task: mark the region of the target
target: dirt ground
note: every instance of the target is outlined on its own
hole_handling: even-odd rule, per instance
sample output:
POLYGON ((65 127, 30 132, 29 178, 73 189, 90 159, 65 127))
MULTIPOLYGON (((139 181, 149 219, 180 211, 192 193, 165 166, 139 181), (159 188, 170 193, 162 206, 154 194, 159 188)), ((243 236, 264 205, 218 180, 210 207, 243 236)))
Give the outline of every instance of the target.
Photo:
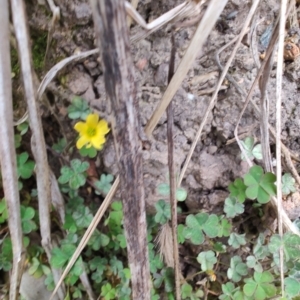
MULTIPOLYGON (((217 213, 222 210, 224 200, 228 194, 227 188, 230 182, 246 173, 248 169, 247 163, 241 160, 239 148, 235 142, 227 144, 234 136, 234 129, 245 100, 230 82, 224 81, 224 91, 219 92, 218 100, 209 118, 192 158, 182 184, 188 190, 187 209, 192 210, 199 209, 217 213)), ((227 5, 214 29, 210 35, 203 49, 199 49, 199 54, 193 66, 174 98, 176 168, 179 173, 196 134, 212 92, 203 92, 215 87, 220 74, 215 58, 216 51, 235 37, 240 31, 252 1, 238 0, 230 0, 227 5)), ((167 85, 168 66, 171 48, 170 26, 166 26, 146 38, 132 45, 131 49, 135 70, 142 126, 144 126, 159 102, 167 85)), ((49 87, 48 97, 52 99, 52 106, 62 123, 66 123, 66 106, 75 95, 81 95, 103 118, 109 118, 108 99, 106 99, 102 69, 97 56, 93 56, 83 61, 72 64, 62 71, 49 87)), ((61 11, 61 18, 55 29, 46 67, 43 74, 57 62, 79 51, 95 49, 95 37, 90 6, 87 0, 72 1, 62 0, 58 3, 61 11)), ((261 1, 255 16, 256 27, 254 36, 249 33, 244 39, 229 71, 242 89, 248 91, 257 73, 260 56, 266 48, 266 39, 279 10, 278 0, 261 1), (256 49, 252 49, 250 41, 254 38, 256 49)), ((282 139, 285 145, 298 156, 300 149, 299 131, 300 127, 299 114, 299 105, 300 71, 299 58, 292 61, 286 61, 283 80, 282 131, 282 139)), ((144 178, 147 202, 150 208, 158 198, 156 188, 159 183, 167 182, 168 171, 167 158, 166 115, 162 117, 151 138, 151 149, 143 151, 144 163, 144 178)), ((37 5, 36 1, 30 0, 26 2, 29 19, 30 30, 45 33, 51 18, 50 12, 44 5, 37 5)), ((178 0, 152 1, 147 0, 139 0, 138 12, 149 22, 182 2, 178 0)), ((259 119, 250 104, 242 118, 238 133, 255 137, 256 141, 260 141, 259 119)), ((112 135, 98 159, 98 165, 104 173, 118 174, 112 135)), ((175 36, 177 50, 176 63, 182 58, 196 27, 191 26, 177 29, 175 36)), ((270 100, 270 124, 275 125, 275 84, 276 66, 274 63, 268 87, 268 96, 270 100)), ((295 196, 287 206, 293 212, 292 219, 297 218, 300 211, 299 197, 295 196)), ((231 46, 220 54, 220 61, 224 66, 232 51, 231 46)), ((142 29, 134 23, 130 30, 131 37, 142 29)), ((256 88, 253 98, 259 106, 260 89, 256 88)), ((271 142, 272 157, 275 157, 273 140, 271 142)))

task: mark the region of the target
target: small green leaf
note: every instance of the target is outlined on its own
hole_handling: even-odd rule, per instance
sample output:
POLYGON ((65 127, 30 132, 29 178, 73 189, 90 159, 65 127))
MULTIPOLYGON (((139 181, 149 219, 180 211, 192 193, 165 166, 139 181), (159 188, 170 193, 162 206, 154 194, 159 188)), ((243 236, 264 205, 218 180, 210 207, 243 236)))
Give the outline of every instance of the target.
POLYGON ((235 198, 241 203, 243 203, 245 201, 246 197, 245 191, 246 191, 247 186, 246 186, 241 178, 237 178, 233 183, 230 183, 228 188, 230 192, 230 198, 235 198))
POLYGON ((68 115, 70 119, 79 119, 86 120, 87 117, 91 112, 88 105, 86 101, 80 97, 74 97, 72 101, 72 103, 68 108, 68 115))
POLYGON ((164 200, 160 200, 155 203, 156 214, 155 217, 155 222, 160 224, 164 224, 168 222, 171 218, 171 211, 170 204, 165 202, 164 200))
POLYGON ((232 229, 232 225, 228 220, 223 217, 225 216, 221 216, 220 218, 219 216, 220 221, 219 228, 218 237, 228 237, 230 234, 232 229))
POLYGON ((58 153, 62 153, 67 145, 67 142, 65 138, 61 138, 58 142, 59 143, 54 144, 52 147, 52 149, 58 153))
POLYGON ((214 252, 210 250, 211 251, 206 251, 199 253, 198 257, 197 255, 197 260, 201 265, 201 269, 202 271, 213 270, 213 267, 214 265, 217 261, 217 259, 214 252))
POLYGON ((264 204, 269 202, 271 196, 276 195, 276 187, 275 185, 276 177, 274 174, 270 173, 263 174, 263 169, 259 166, 252 166, 249 171, 244 177, 244 182, 247 187, 246 192, 247 197, 252 200, 257 199, 259 203, 264 204))
POLYGON ((244 276, 248 274, 248 269, 245 263, 243 263, 241 257, 237 256, 233 256, 235 257, 232 257, 230 263, 230 267, 227 272, 227 274, 228 278, 235 282, 239 282, 241 280, 242 276, 244 276))
POLYGON ((291 260, 296 259, 299 257, 300 245, 300 237, 297 235, 290 232, 288 232, 284 234, 282 240, 281 237, 277 234, 273 234, 270 240, 268 247, 269 251, 274 254, 278 252, 281 246, 282 246, 285 258, 285 262, 287 262, 291 260))
POLYGON ((157 188, 158 194, 162 195, 163 196, 168 196, 170 193, 170 188, 169 184, 161 183, 163 184, 159 184, 157 188))
POLYGON ((84 157, 95 158, 97 154, 97 150, 92 146, 88 148, 87 148, 85 144, 79 151, 80 155, 84 157))
POLYGON ((187 192, 184 188, 180 188, 180 187, 176 189, 176 197, 177 201, 180 201, 181 202, 186 200, 187 196, 187 192))
POLYGON ((217 216, 213 214, 209 215, 205 213, 200 213, 196 215, 188 215, 186 219, 186 226, 183 230, 183 234, 186 239, 190 239, 193 244, 198 245, 202 244, 204 241, 204 236, 202 231, 203 231, 211 238, 213 238, 217 236, 219 232, 219 220, 217 216))
POLYGON ((290 173, 287 173, 282 176, 282 191, 283 195, 287 195, 296 191, 295 184, 295 180, 290 173))
POLYGON ((27 179, 31 177, 32 176, 35 165, 34 161, 28 160, 29 156, 27 152, 20 153, 22 154, 17 155, 17 165, 18 177, 20 177, 23 179, 27 179))
MULTIPOLYGON (((252 161, 254 157, 252 153, 253 148, 254 144, 254 138, 252 137, 248 137, 243 141, 241 141, 243 148, 245 151, 246 156, 247 154, 248 159, 252 161)), ((244 153, 243 152, 241 156, 242 160, 246 160, 244 153)))
POLYGON ((17 129, 20 133, 22 135, 26 134, 29 128, 29 124, 26 122, 24 122, 20 124, 17 126, 17 129))
POLYGON ((192 294, 193 289, 192 286, 187 283, 184 283, 181 287, 181 293, 182 299, 190 299, 190 298, 192 294))
POLYGON ((108 284, 103 285, 101 289, 101 296, 103 296, 105 300, 107 300, 114 299, 116 295, 116 291, 115 288, 112 287, 110 283, 106 283, 108 284))
POLYGON ((243 213, 244 211, 244 204, 240 203, 236 198, 232 198, 230 197, 225 199, 224 212, 226 213, 226 217, 231 218, 233 218, 238 215, 243 213))
POLYGON ((260 264, 254 256, 248 256, 246 260, 246 263, 249 268, 253 268, 256 272, 262 273, 263 271, 262 265, 260 264))
POLYGON ((251 278, 245 279, 245 283, 246 283, 243 288, 245 295, 249 297, 253 297, 258 300, 262 300, 275 296, 276 292, 276 288, 274 284, 271 283, 275 280, 274 279, 272 275, 269 271, 267 271, 262 273, 254 272, 254 278, 251 278))
POLYGON ((240 234, 242 235, 235 233, 231 233, 229 238, 228 243, 230 245, 234 248, 236 249, 240 248, 241 245, 245 245, 246 244, 245 235, 246 234, 240 234))
POLYGON ((95 187, 100 191, 95 190, 95 193, 99 195, 101 193, 105 196, 107 195, 111 188, 113 180, 114 180, 114 176, 110 174, 104 175, 106 174, 102 174, 99 181, 97 181, 94 183, 95 187))
POLYGON ((285 291, 288 295, 290 297, 295 297, 300 295, 300 283, 297 279, 290 277, 288 277, 284 279, 285 287, 285 291))
POLYGON ((257 144, 252 150, 252 154, 254 157, 255 158, 259 160, 262 160, 263 158, 262 152, 262 148, 261 144, 257 144))

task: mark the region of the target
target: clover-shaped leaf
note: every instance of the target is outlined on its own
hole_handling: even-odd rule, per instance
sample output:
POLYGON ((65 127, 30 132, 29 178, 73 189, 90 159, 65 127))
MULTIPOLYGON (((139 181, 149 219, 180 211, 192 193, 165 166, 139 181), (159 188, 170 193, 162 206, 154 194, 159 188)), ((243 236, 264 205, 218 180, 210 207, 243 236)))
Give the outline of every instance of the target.
POLYGON ((219 296, 219 299, 222 300, 229 300, 233 299, 233 295, 236 290, 236 288, 232 282, 227 282, 226 284, 222 284, 222 290, 223 294, 219 296))
POLYGON ((252 256, 248 256, 246 260, 246 263, 249 268, 253 268, 256 272, 262 273, 263 271, 262 265, 260 263, 257 259, 256 257, 252 256))
POLYGON ((204 241, 204 237, 203 230, 205 234, 211 238, 213 238, 217 236, 219 231, 219 220, 217 216, 213 214, 209 215, 205 213, 199 213, 196 215, 188 215, 186 219, 186 226, 183 231, 183 234, 186 239, 190 239, 193 244, 198 245, 202 244, 204 241))
POLYGON ((231 233, 229 238, 228 243, 230 245, 234 248, 236 249, 240 248, 241 245, 245 245, 246 244, 245 235, 246 234, 240 234, 242 235, 235 233, 231 233))
MULTIPOLYGON (((169 196, 170 194, 170 188, 169 184, 163 183, 161 184, 159 184, 157 188, 158 193, 162 196, 169 196)), ((187 196, 187 192, 184 188, 180 187, 179 186, 176 190, 176 200, 181 202, 186 200, 187 196)))
POLYGON ((89 167, 89 163, 87 162, 82 162, 78 159, 73 159, 71 162, 71 167, 69 167, 65 166, 61 168, 61 175, 58 179, 59 183, 63 184, 68 183, 69 183, 69 187, 74 190, 76 190, 80 187, 84 185, 86 181, 86 176, 87 176, 86 172, 89 167))
POLYGON ((283 250, 285 258, 285 262, 287 262, 293 259, 295 259, 299 257, 300 245, 300 237, 297 235, 290 232, 288 232, 284 234, 282 240, 281 238, 278 234, 274 234, 271 238, 268 247, 270 252, 274 254, 278 252, 281 246, 283 247, 283 250))
POLYGON ((67 142, 65 138, 61 138, 57 143, 52 146, 52 149, 58 153, 62 153, 67 145, 67 142))
POLYGON ((264 245, 265 238, 264 234, 260 233, 256 241, 256 243, 253 248, 253 253, 257 260, 261 260, 263 259, 270 254, 270 252, 268 248, 268 246, 264 245))
POLYGON ((171 218, 171 211, 170 204, 165 202, 164 200, 160 200, 155 203, 155 206, 156 212, 155 219, 156 223, 163 224, 167 223, 171 218))
POLYGON ((244 211, 244 204, 240 203, 237 199, 233 197, 225 198, 224 211, 226 213, 226 217, 230 218, 234 218, 236 216, 243 213, 244 211))
POLYGON ((23 179, 27 179, 31 177, 32 176, 35 165, 34 161, 28 160, 29 156, 27 152, 20 153, 22 154, 17 155, 17 167, 18 177, 20 177, 23 179))
POLYGON ((31 232, 32 231, 37 229, 37 226, 33 219, 35 215, 35 210, 31 207, 26 207, 22 205, 21 206, 21 221, 23 233, 27 234, 31 232))
POLYGON ((220 220, 219 227, 218 237, 228 237, 230 234, 232 229, 232 225, 224 216, 220 216, 219 219, 220 220))
POLYGON ((248 278, 244 280, 246 284, 244 285, 243 290, 246 296, 250 297, 254 297, 254 299, 259 300, 263 300, 272 297, 276 294, 276 288, 274 284, 273 283, 274 279, 272 274, 268 271, 262 273, 254 272, 254 274, 253 278, 248 278))
POLYGON ((56 247, 52 249, 52 254, 50 262, 53 267, 56 268, 60 268, 64 267, 72 256, 76 249, 76 245, 72 244, 64 244, 66 245, 62 245, 61 248, 56 247))
POLYGON ((108 194, 109 190, 111 189, 112 183, 114 179, 114 176, 110 174, 104 175, 106 174, 102 174, 99 181, 97 181, 94 183, 96 188, 99 190, 100 190, 100 192, 96 190, 95 189, 95 193, 99 195, 100 193, 101 192, 104 196, 108 194))
POLYGON ((20 124, 17 126, 17 130, 21 133, 19 134, 22 135, 26 134, 29 128, 29 126, 28 122, 24 122, 20 124))
POLYGON ((102 233, 98 230, 95 230, 88 242, 88 244, 94 251, 98 251, 101 247, 103 247, 107 246, 110 240, 108 236, 102 233))
POLYGON ((232 257, 230 263, 230 267, 227 272, 227 274, 228 278, 235 282, 239 282, 241 280, 242 276, 244 276, 248 274, 248 269, 245 263, 243 263, 241 257, 237 256, 233 256, 235 257, 232 257))
POLYGON ((92 145, 91 147, 87 147, 85 144, 80 150, 79 148, 79 152, 81 156, 86 157, 92 158, 96 157, 97 153, 97 149, 95 149, 92 145))
POLYGON ((88 116, 91 112, 91 111, 86 101, 80 97, 74 97, 73 101, 72 99, 72 103, 68 108, 68 115, 70 119, 79 119, 86 120, 87 114, 88 116))
POLYGON ((246 192, 247 197, 252 200, 257 199, 259 203, 264 204, 269 202, 271 196, 276 195, 276 185, 275 187, 276 176, 272 173, 267 172, 265 175, 261 166, 252 166, 249 171, 244 177, 244 182, 247 187, 246 192))
POLYGON ((288 277, 284 279, 285 289, 285 291, 289 297, 293 298, 300 295, 300 282, 296 278, 288 277))
POLYGON ((92 221, 93 217, 93 216, 88 207, 84 206, 80 206, 73 212, 72 216, 75 222, 77 227, 82 229, 84 228, 88 228, 88 227, 92 221))
POLYGON ((243 203, 245 201, 246 197, 245 191, 246 191, 247 186, 246 186, 241 178, 239 178, 234 181, 234 182, 229 184, 228 188, 230 192, 230 196, 237 199, 240 203, 243 203))
POLYGON ((197 256, 197 260, 201 265, 201 270, 203 271, 212 270, 214 265, 217 261, 217 259, 214 252, 210 250, 211 251, 204 251, 198 254, 200 255, 197 256))
POLYGON ((115 299, 116 293, 116 289, 112 287, 110 283, 106 283, 106 284, 102 286, 101 291, 101 296, 103 296, 105 300, 108 300, 115 299))
MULTIPOLYGON (((249 159, 250 160, 252 161, 255 158, 261 160, 262 158, 262 153, 261 144, 256 144, 258 145, 254 146, 254 138, 252 137, 248 137, 243 141, 241 141, 241 143, 245 152, 245 153, 249 159)), ((241 156, 242 160, 247 160, 243 152, 241 156)))
POLYGON ((282 176, 282 193, 283 195, 287 195, 296 191, 295 184, 295 180, 290 173, 287 173, 282 176))

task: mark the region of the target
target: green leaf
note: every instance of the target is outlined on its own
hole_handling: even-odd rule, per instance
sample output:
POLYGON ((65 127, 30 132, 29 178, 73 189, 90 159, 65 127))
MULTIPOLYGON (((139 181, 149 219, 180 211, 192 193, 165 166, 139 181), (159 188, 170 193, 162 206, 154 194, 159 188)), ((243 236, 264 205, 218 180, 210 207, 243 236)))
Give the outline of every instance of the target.
POLYGON ((224 300, 231 300, 232 298, 232 296, 235 290, 235 287, 233 283, 229 282, 225 283, 227 284, 222 284, 222 289, 223 295, 220 296, 219 299, 224 300))
POLYGON ((170 188, 169 184, 161 183, 163 184, 159 184, 157 188, 158 194, 162 195, 163 196, 168 196, 170 193, 170 188))
POLYGON ((7 221, 8 217, 8 214, 6 202, 4 198, 0 201, 0 224, 1 224, 7 221))
POLYGON ((245 235, 246 234, 240 234, 242 235, 235 233, 231 233, 229 238, 228 243, 230 245, 234 248, 236 249, 240 248, 241 245, 245 245, 246 244, 245 235))
POLYGON ((217 261, 217 259, 214 252, 210 250, 211 251, 206 251, 199 253, 198 257, 197 255, 197 260, 201 265, 201 269, 202 271, 213 270, 213 267, 214 265, 217 261))
POLYGON ((263 158, 262 152, 262 148, 261 144, 257 144, 253 149, 252 151, 252 155, 255 156, 253 157, 259 160, 262 160, 263 158))
POLYGON ((112 287, 110 283, 106 283, 108 284, 103 285, 101 289, 101 296, 106 300, 114 299, 116 294, 116 290, 112 287))
POLYGON ((295 297, 300 295, 300 283, 297 279, 289 277, 288 277, 284 279, 285 289, 285 291, 289 297, 295 297))
POLYGON ((74 97, 72 101, 72 103, 68 108, 68 115, 70 119, 79 119, 86 120, 86 118, 91 112, 88 105, 86 101, 80 97, 74 97))
POLYGON ((290 173, 287 173, 282 176, 282 193, 283 195, 287 195, 296 191, 295 184, 295 180, 290 173))
POLYGON ((52 147, 52 149, 58 153, 62 153, 67 145, 67 142, 65 138, 60 138, 62 139, 59 139, 58 143, 55 143, 52 147))
POLYGON ((83 206, 79 206, 76 211, 73 212, 72 216, 75 222, 77 227, 83 229, 88 227, 92 221, 93 217, 88 207, 83 206))
POLYGON ((272 235, 268 247, 269 251, 274 254, 278 252, 281 246, 282 246, 285 258, 285 262, 287 262, 291 260, 299 258, 300 244, 300 237, 297 235, 290 232, 288 232, 283 235, 283 239, 277 234, 272 235))
POLYGON ((232 198, 230 197, 225 199, 224 212, 226 213, 226 217, 231 218, 233 218, 238 215, 243 213, 244 211, 244 205, 241 203, 235 198, 232 198))
POLYGON ((96 190, 95 191, 96 195, 97 193, 98 195, 102 193, 104 196, 107 195, 111 188, 113 180, 114 180, 114 176, 110 174, 104 175, 106 174, 102 174, 99 181, 96 181, 94 184, 97 189, 101 191, 100 192, 96 190))
POLYGON ((22 135, 26 134, 29 128, 29 126, 28 122, 24 122, 20 124, 17 126, 17 129, 20 133, 22 135))
MULTIPOLYGON (((245 151, 245 153, 249 159, 250 160, 252 161, 254 158, 253 154, 252 153, 253 148, 254 144, 254 138, 252 137, 248 137, 243 141, 241 141, 242 146, 245 151)), ((245 156, 242 152, 241 156, 242 160, 246 160, 245 156)))
POLYGON ((183 232, 183 231, 185 227, 183 224, 179 224, 177 227, 177 233, 178 243, 183 244, 185 240, 185 238, 183 232))
POLYGON ((248 274, 248 269, 245 263, 243 263, 241 257, 237 256, 233 256, 235 257, 232 257, 230 263, 230 267, 227 272, 227 274, 228 278, 235 282, 239 282, 241 280, 242 276, 244 276, 248 274))
POLYGON ((164 200, 160 200, 155 203, 156 214, 155 217, 155 222, 160 224, 164 224, 168 222, 171 218, 171 211, 170 204, 165 202, 164 200))
POLYGON ((32 219, 34 218, 35 214, 35 210, 31 207, 24 207, 22 204, 21 207, 21 219, 22 229, 24 234, 27 234, 37 229, 37 225, 36 224, 32 219))
POLYGON ((260 203, 264 204, 269 202, 271 196, 276 195, 276 187, 275 185, 276 177, 273 173, 268 173, 264 174, 263 169, 259 166, 252 166, 249 171, 244 177, 244 182, 247 187, 246 192, 246 196, 250 199, 254 200, 255 198, 260 203))
POLYGON ((62 248, 54 247, 52 251, 52 256, 50 261, 51 265, 55 268, 61 268, 65 266, 71 258, 76 249, 76 245, 72 244, 65 244, 60 247, 62 248))
POLYGON ((228 220, 223 217, 225 216, 221 216, 219 217, 220 223, 219 228, 218 237, 228 237, 230 234, 232 229, 232 225, 228 220))
POLYGON ((217 242, 213 244, 213 249, 215 252, 222 253, 226 253, 226 247, 227 249, 226 245, 225 245, 220 242, 217 242))
POLYGON ((180 201, 181 202, 186 200, 187 196, 187 191, 183 188, 180 187, 176 189, 176 197, 177 201, 180 201))
POLYGON ((217 236, 219 231, 218 217, 215 215, 209 215, 205 213, 200 213, 196 215, 188 215, 186 219, 186 226, 183 230, 183 234, 186 239, 190 239, 193 244, 198 245, 202 244, 204 242, 204 238, 203 231, 211 238, 213 238, 217 236))
POLYGON ((22 154, 17 155, 17 165, 18 177, 23 179, 27 179, 31 177, 32 176, 35 165, 34 161, 28 160, 29 156, 27 152, 20 153, 22 154))
POLYGON ((82 162, 77 159, 75 159, 71 161, 71 167, 69 167, 65 166, 61 168, 61 175, 58 179, 59 183, 64 184, 69 183, 69 187, 74 190, 76 190, 85 184, 86 180, 86 171, 89 167, 89 163, 87 162, 82 162))
POLYGON ((262 273, 263 271, 262 265, 261 265, 259 261, 257 261, 256 257, 252 256, 248 256, 246 260, 246 265, 247 263, 248 268, 252 268, 257 272, 262 273))
POLYGON ((97 149, 96 149, 92 146, 88 148, 87 148, 85 144, 79 151, 80 155, 84 157, 95 158, 97 154, 97 149))
POLYGON ((190 298, 192 294, 193 289, 191 285, 187 283, 184 283, 181 287, 181 293, 182 299, 190 299, 190 298))
POLYGON ((15 147, 16 149, 20 147, 21 145, 22 138, 20 134, 16 134, 14 135, 14 139, 15 147))
POLYGON ((88 243, 88 244, 94 251, 98 251, 101 247, 106 247, 109 243, 110 240, 108 236, 102 233, 98 230, 95 230, 90 239, 88 243))
POLYGON ((276 292, 276 288, 274 284, 271 283, 274 281, 272 274, 268 271, 262 273, 254 272, 254 278, 249 278, 244 280, 246 284, 244 285, 243 290, 246 296, 250 297, 254 297, 254 299, 261 300, 262 300, 275 296, 276 292))
POLYGON ((241 178, 239 178, 234 181, 234 182, 229 184, 228 188, 230 192, 230 196, 229 197, 235 198, 241 203, 243 203, 245 201, 246 197, 245 191, 246 191, 247 186, 246 186, 241 178))

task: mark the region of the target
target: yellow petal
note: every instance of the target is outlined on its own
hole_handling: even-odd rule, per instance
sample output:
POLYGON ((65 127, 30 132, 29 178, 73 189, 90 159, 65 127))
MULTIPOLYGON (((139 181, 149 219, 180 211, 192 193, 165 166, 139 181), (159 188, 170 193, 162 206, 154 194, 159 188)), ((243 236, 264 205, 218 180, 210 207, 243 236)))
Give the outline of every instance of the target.
POLYGON ((79 122, 75 124, 74 129, 81 134, 81 135, 85 133, 87 129, 87 127, 86 123, 83 122, 79 122))
POLYGON ((99 150, 102 149, 103 146, 102 146, 105 142, 106 140, 104 136, 102 135, 98 135, 94 136, 91 140, 91 144, 93 145, 93 147, 99 150))
POLYGON ((89 128, 96 128, 98 123, 99 117, 97 114, 90 114, 87 116, 86 123, 89 128))
POLYGON ((90 142, 88 138, 86 137, 88 136, 82 135, 78 140, 76 144, 76 146, 79 150, 80 149, 89 142, 90 142))
POLYGON ((108 123, 104 120, 100 120, 97 126, 97 131, 100 131, 103 135, 107 134, 110 130, 108 126, 108 123))

